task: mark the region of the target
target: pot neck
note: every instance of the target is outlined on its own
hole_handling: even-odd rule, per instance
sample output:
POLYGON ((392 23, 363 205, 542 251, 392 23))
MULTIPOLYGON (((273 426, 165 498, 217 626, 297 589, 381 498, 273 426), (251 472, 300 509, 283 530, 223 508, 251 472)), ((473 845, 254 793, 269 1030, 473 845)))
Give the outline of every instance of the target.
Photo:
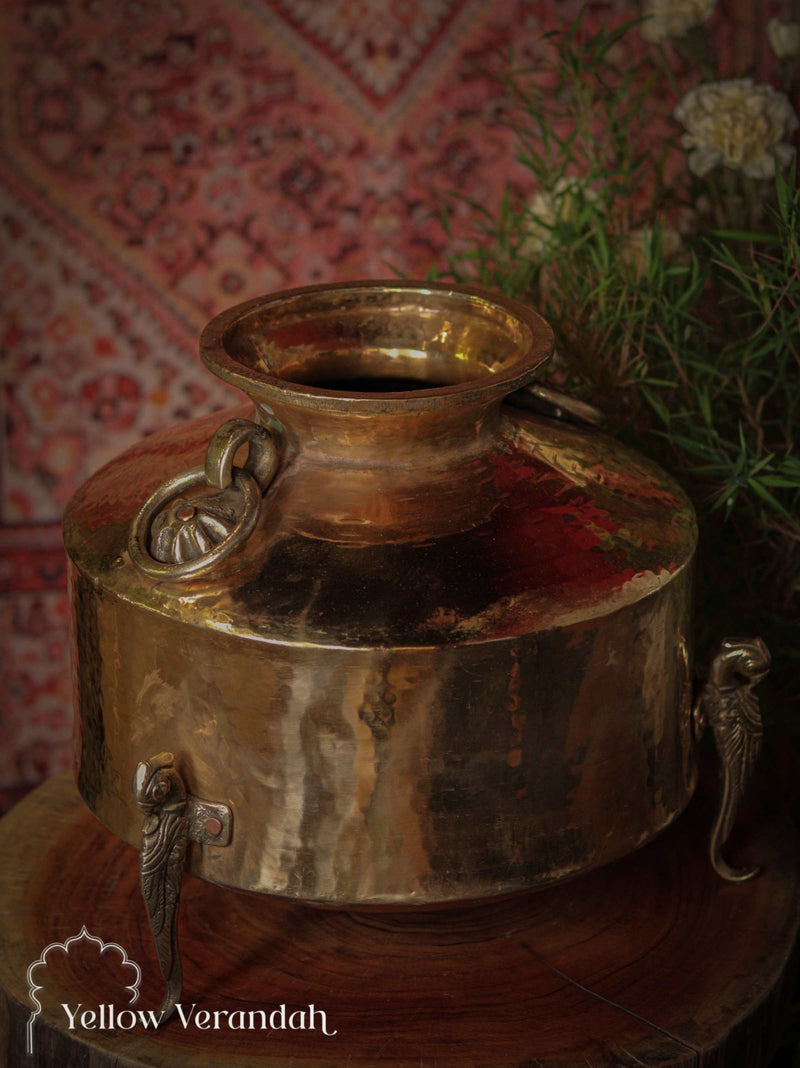
POLYGON ((200 341, 203 359, 213 372, 243 390, 255 402, 261 423, 278 430, 284 445, 284 475, 271 495, 281 494, 283 513, 296 529, 341 540, 407 540, 476 526, 493 508, 489 456, 499 441, 503 397, 529 383, 552 348, 552 331, 537 314, 517 302, 474 289, 429 283, 345 283, 290 291, 251 301, 224 312, 207 326, 200 341))
POLYGON ((301 457, 321 463, 341 464, 347 466, 409 466, 436 456, 443 463, 449 457, 455 460, 466 455, 480 455, 495 447, 500 430, 500 411, 502 398, 468 404, 449 406, 433 395, 428 406, 410 410, 377 405, 373 411, 361 405, 336 409, 310 408, 294 403, 292 398, 278 398, 269 403, 260 400, 256 405, 259 422, 280 435, 289 458, 301 457))
POLYGON ((413 412, 311 410, 279 403, 257 405, 258 420, 283 439, 283 475, 272 500, 285 521, 299 533, 347 544, 369 544, 423 540, 468 530, 487 520, 497 502, 492 458, 501 444, 501 399, 492 402, 413 412))

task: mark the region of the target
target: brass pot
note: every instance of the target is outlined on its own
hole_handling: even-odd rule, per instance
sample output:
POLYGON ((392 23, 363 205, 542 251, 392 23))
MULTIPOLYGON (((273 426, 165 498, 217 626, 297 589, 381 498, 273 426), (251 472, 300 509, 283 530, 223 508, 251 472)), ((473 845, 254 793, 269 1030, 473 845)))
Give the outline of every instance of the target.
POLYGON ((696 771, 690 687, 690 587, 696 532, 693 510, 678 486, 653 464, 594 429, 536 415, 502 402, 528 385, 551 349, 551 330, 536 313, 512 300, 464 287, 393 282, 313 287, 253 300, 215 317, 201 336, 202 359, 213 372, 244 390, 251 402, 209 442, 219 414, 149 438, 103 468, 75 496, 64 519, 75 627, 77 786, 90 809, 118 836, 138 844, 148 776, 173 764, 192 796, 218 803, 227 819, 206 810, 188 863, 195 874, 225 885, 332 905, 423 904, 477 898, 535 887, 611 861, 648 842, 681 812, 693 792, 696 771), (138 766, 155 752, 165 758, 140 769, 136 797, 130 788, 138 766))

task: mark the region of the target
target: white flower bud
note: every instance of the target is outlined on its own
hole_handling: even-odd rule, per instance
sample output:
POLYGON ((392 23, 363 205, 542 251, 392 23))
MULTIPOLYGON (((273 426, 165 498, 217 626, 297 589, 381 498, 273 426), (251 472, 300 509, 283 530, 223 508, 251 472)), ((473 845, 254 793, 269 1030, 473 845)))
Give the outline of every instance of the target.
POLYGON ((680 234, 673 228, 663 228, 657 237, 654 227, 642 227, 630 231, 622 238, 619 249, 622 262, 626 265, 637 280, 641 280, 646 274, 649 261, 656 251, 656 245, 661 260, 669 260, 675 257, 682 248, 682 240, 680 234))
POLYGON ((526 234, 519 251, 522 256, 537 257, 549 246, 558 223, 576 224, 584 204, 597 200, 597 195, 581 178, 565 176, 560 178, 555 182, 552 191, 536 193, 530 202, 526 215, 526 234))
POLYGON ((795 22, 784 23, 774 17, 766 24, 767 36, 771 47, 774 53, 779 59, 790 58, 800 55, 800 24, 795 22))
POLYGON ((645 20, 641 28, 641 34, 648 42, 657 43, 668 38, 676 38, 685 35, 689 30, 707 20, 713 12, 716 0, 646 0, 644 7, 645 20))

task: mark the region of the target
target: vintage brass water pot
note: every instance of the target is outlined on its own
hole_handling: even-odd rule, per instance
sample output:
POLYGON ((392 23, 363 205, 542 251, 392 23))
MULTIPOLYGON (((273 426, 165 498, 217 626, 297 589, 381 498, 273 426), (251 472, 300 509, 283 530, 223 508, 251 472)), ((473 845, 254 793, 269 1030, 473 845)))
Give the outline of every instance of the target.
MULTIPOLYGON (((331 905, 420 905, 485 897, 540 886, 613 860, 648 842, 685 808, 696 782, 696 744, 691 691, 690 592, 696 530, 692 508, 676 484, 652 464, 591 426, 581 411, 531 385, 552 347, 551 330, 535 312, 510 299, 451 285, 391 282, 305 288, 253 300, 216 316, 201 336, 202 357, 211 371, 242 389, 249 400, 238 412, 199 419, 143 441, 98 472, 71 501, 65 521, 75 627, 77 784, 88 806, 117 836, 141 845, 145 897, 171 857, 198 875, 224 885, 331 905), (546 415, 519 406, 538 399, 546 415)), ((733 644, 718 659, 721 694, 725 665, 755 682, 766 669, 766 650, 733 644)))

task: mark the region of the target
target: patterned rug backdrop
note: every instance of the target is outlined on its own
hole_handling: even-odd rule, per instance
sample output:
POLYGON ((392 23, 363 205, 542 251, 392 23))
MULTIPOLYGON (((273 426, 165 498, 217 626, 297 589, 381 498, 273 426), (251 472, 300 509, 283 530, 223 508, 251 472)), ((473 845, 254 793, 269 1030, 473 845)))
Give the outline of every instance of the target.
MULTIPOLYGON (((486 67, 512 44, 524 63, 543 62, 542 34, 580 11, 578 0, 151 0, 6 0, 0 11, 0 227, 0 332, 4 346, 4 435, 0 480, 0 693, 0 790, 20 790, 70 765, 71 699, 64 558, 58 524, 66 501, 91 472, 143 435, 225 404, 235 396, 201 368, 197 352, 198 331, 216 311, 246 298, 283 287, 364 277, 421 276, 443 251, 446 238, 435 217, 437 191, 456 188, 481 203, 496 203, 507 179, 526 187, 501 120, 504 107, 486 67)), ((590 4, 593 20, 615 24, 637 12, 623 0, 590 4)), ((757 3, 741 4, 763 36, 757 3)))

